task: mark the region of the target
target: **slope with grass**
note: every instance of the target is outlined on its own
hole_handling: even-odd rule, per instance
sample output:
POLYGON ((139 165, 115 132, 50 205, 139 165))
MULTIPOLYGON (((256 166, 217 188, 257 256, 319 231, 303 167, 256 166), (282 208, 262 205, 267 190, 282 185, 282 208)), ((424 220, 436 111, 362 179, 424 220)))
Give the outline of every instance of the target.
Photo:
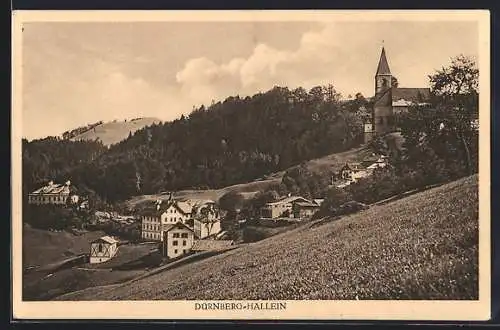
POLYGON ((73 141, 84 140, 100 140, 104 145, 108 146, 119 142, 127 138, 130 133, 134 133, 138 130, 151 125, 154 123, 158 123, 161 121, 156 118, 141 118, 139 119, 124 121, 109 122, 101 124, 83 133, 72 138, 73 141))
POLYGON ((141 300, 160 299, 164 300, 221 299, 460 299, 478 299, 478 177, 475 175, 380 206, 374 206, 367 210, 315 227, 307 225, 205 260, 170 270, 136 281, 105 287, 97 287, 61 296, 58 300, 141 300))
POLYGON ((98 231, 88 232, 78 236, 65 231, 54 232, 33 228, 27 224, 24 224, 23 229, 22 249, 23 257, 23 267, 38 266, 58 262, 73 256, 90 252, 90 242, 104 235, 104 231, 98 231))

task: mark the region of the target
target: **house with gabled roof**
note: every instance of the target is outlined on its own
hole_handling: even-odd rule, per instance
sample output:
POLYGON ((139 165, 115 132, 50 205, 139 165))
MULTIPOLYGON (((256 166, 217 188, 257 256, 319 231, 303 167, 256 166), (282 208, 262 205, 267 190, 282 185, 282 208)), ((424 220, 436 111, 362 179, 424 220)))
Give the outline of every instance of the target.
POLYGON ((342 180, 346 181, 355 182, 359 179, 370 175, 369 171, 360 163, 356 162, 352 163, 347 163, 341 168, 339 172, 339 176, 342 180))
POLYGON ((114 257, 118 249, 118 240, 113 237, 109 236, 103 236, 91 242, 90 249, 90 264, 105 262, 109 260, 114 257))
POLYGON ((164 224, 162 227, 162 252, 165 257, 172 258, 177 258, 190 252, 194 242, 194 230, 181 222, 178 222, 174 224, 164 224))
POLYGON ((192 218, 193 207, 188 203, 171 199, 165 202, 159 200, 155 202, 154 206, 148 208, 142 211, 141 218, 142 219, 141 236, 144 240, 162 241, 163 237, 163 225, 174 224, 180 222, 184 224, 192 218))
POLYGON ((306 219, 310 218, 320 209, 320 205, 317 203, 313 201, 297 201, 293 203, 293 217, 299 219, 306 219))
POLYGON ((72 204, 77 204, 79 200, 77 189, 73 186, 69 180, 64 184, 58 184, 51 181, 46 185, 28 194, 28 203, 37 205, 46 204, 61 205, 65 205, 69 202, 72 204))
POLYGON ((275 201, 266 203, 261 209, 261 217, 274 219, 277 218, 294 218, 293 211, 293 205, 298 202, 312 203, 308 200, 300 196, 288 196, 275 201))

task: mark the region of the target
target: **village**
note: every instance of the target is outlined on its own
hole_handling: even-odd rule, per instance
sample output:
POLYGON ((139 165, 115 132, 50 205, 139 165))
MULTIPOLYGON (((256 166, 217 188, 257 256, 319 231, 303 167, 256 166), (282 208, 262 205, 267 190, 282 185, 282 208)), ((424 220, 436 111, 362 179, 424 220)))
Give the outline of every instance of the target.
MULTIPOLYGON (((135 214, 121 215, 116 212, 93 210, 96 221, 102 224, 112 222, 124 226, 140 225, 140 240, 137 244, 148 244, 154 247, 150 250, 159 251, 165 263, 175 261, 196 253, 205 252, 221 252, 235 247, 236 242, 228 238, 228 234, 222 224, 227 212, 221 209, 216 201, 199 199, 181 199, 175 198, 175 193, 170 192, 166 200, 159 199, 152 202, 135 214)), ((261 207, 258 217, 254 223, 260 226, 267 227, 285 226, 310 220, 320 208, 325 196, 319 196, 313 199, 308 199, 301 196, 293 196, 289 194, 267 203, 261 207)), ((78 209, 89 209, 89 200, 87 196, 79 196, 77 188, 68 181, 63 184, 58 184, 51 181, 48 185, 40 188, 29 194, 28 203, 34 205, 56 205, 60 207, 74 207, 78 209)), ((330 185, 339 188, 343 188, 373 174, 374 170, 388 166, 387 157, 379 156, 375 161, 370 161, 346 163, 331 179, 330 185)), ((81 256, 80 260, 93 264, 107 263, 120 254, 120 246, 134 244, 116 235, 106 235, 89 242, 88 253, 81 256)), ((249 219, 239 217, 237 223, 242 228, 249 219)))
MULTIPOLYGON (((50 300, 90 288, 133 282, 164 272, 187 281, 198 276, 197 272, 189 272, 190 267, 219 267, 227 258, 236 260, 223 271, 217 272, 228 277, 218 283, 234 280, 242 269, 256 271, 258 263, 252 249, 260 249, 262 255, 267 255, 267 246, 293 245, 298 241, 295 252, 272 253, 262 264, 262 268, 270 260, 277 264, 284 257, 291 261, 287 269, 297 269, 296 259, 304 258, 299 265, 305 265, 317 258, 316 251, 326 250, 324 260, 331 261, 330 249, 324 249, 318 244, 329 244, 341 250, 353 242, 364 243, 372 229, 360 230, 360 221, 365 221, 366 229, 380 223, 379 235, 384 236, 393 226, 383 227, 387 221, 371 221, 382 216, 385 204, 440 185, 448 179, 429 178, 426 166, 399 176, 400 156, 408 146, 402 125, 405 115, 414 107, 426 114, 435 115, 436 109, 431 108, 430 87, 400 88, 389 68, 384 47, 382 48, 375 76, 375 92, 373 97, 337 101, 340 107, 352 107, 337 113, 355 118, 356 138, 342 148, 323 153, 315 153, 299 146, 287 153, 268 154, 241 150, 229 158, 228 143, 237 141, 238 133, 231 134, 233 141, 224 135, 222 140, 214 139, 214 150, 210 149, 205 158, 192 162, 194 175, 184 169, 181 160, 196 152, 173 151, 172 135, 155 126, 155 141, 151 128, 139 129, 139 118, 119 123, 96 123, 65 133, 67 139, 73 139, 78 134, 93 134, 105 129, 126 126, 127 140, 136 143, 125 156, 119 153, 108 160, 120 159, 114 166, 101 170, 105 162, 98 162, 81 173, 75 171, 58 172, 48 171, 42 175, 32 175, 32 182, 23 189, 23 295, 25 300, 50 300), (280 165, 280 156, 293 156, 295 152, 310 152, 306 158, 291 160, 280 165), (321 240, 316 237, 324 229, 316 230, 320 225, 336 229, 321 240), (177 156, 175 170, 167 170, 164 164, 177 156), (164 155, 150 163, 150 152, 164 155), (209 161, 213 153, 216 161, 217 170, 212 171, 213 165, 209 161), (137 127, 139 133, 135 137, 129 127, 137 127), (304 245, 302 235, 309 237, 309 243, 304 245), (249 171, 240 178, 238 171, 249 171)), ((436 121, 436 136, 446 136, 448 122, 436 121)), ((270 125, 269 132, 291 129, 284 120, 280 128, 270 125)), ((346 137, 325 139, 326 144, 345 143, 346 137)), ((474 131, 478 131, 477 115, 470 123, 474 131)), ((175 124, 182 129, 188 120, 183 117, 175 124)), ((95 162, 97 153, 92 148, 91 162, 95 162)), ((313 116, 303 122, 316 125, 313 116)), ((32 167, 40 162, 38 158, 32 158, 32 167)), ((198 111, 198 116, 204 120, 205 111, 198 111)), ((261 273, 270 277, 276 270, 261 273)), ((285 139, 278 147, 288 146, 285 139)), ((42 161, 49 152, 41 152, 42 161)), ((186 136, 199 129, 195 126, 186 136)), ((296 295, 283 289, 284 294, 296 295)), ((290 276, 285 270, 281 276, 290 276)))

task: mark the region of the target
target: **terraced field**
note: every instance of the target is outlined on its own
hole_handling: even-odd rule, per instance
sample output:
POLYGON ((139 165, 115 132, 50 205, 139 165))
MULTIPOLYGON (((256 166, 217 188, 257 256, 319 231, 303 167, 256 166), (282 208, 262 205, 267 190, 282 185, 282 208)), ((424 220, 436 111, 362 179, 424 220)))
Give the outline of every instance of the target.
POLYGON ((307 225, 205 260, 175 268, 140 280, 109 286, 91 288, 58 297, 57 300, 172 300, 225 299, 435 299, 455 300, 478 298, 478 176, 472 176, 383 205, 375 206, 359 213, 317 226, 307 225))

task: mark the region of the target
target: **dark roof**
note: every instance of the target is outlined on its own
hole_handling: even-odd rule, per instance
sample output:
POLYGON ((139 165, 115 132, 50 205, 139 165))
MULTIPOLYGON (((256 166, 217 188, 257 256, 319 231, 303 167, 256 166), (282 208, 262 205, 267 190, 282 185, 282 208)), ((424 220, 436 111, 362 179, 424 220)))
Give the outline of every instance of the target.
POLYGON ((160 204, 160 208, 158 209, 156 204, 145 208, 141 211, 141 215, 146 216, 159 216, 164 212, 171 206, 173 206, 182 213, 186 215, 189 215, 191 211, 191 207, 186 202, 170 201, 165 202, 167 203, 162 203, 160 204))
POLYGON ((377 70, 376 75, 389 75, 391 74, 388 63, 386 57, 385 50, 383 47, 382 50, 378 66, 377 70))
POLYGON ((96 239, 91 242, 92 243, 103 242, 107 243, 112 244, 118 243, 118 241, 114 238, 110 236, 103 236, 101 237, 96 239))
POLYGON ((427 101, 430 99, 430 88, 392 88, 392 100, 397 101, 401 99, 408 101, 411 101, 417 103, 427 101))
POLYGON ((319 205, 315 203, 307 202, 296 202, 295 205, 298 205, 296 206, 307 208, 307 207, 314 208, 319 208, 319 205))
POLYGON ((366 168, 360 163, 346 163, 341 169, 341 171, 345 169, 351 169, 349 170, 358 171, 363 170, 366 168))
POLYGON ((167 232, 175 228, 181 228, 191 230, 189 231, 193 232, 193 229, 192 229, 181 222, 178 222, 174 224, 168 224, 163 226, 163 231, 166 232, 167 232))

